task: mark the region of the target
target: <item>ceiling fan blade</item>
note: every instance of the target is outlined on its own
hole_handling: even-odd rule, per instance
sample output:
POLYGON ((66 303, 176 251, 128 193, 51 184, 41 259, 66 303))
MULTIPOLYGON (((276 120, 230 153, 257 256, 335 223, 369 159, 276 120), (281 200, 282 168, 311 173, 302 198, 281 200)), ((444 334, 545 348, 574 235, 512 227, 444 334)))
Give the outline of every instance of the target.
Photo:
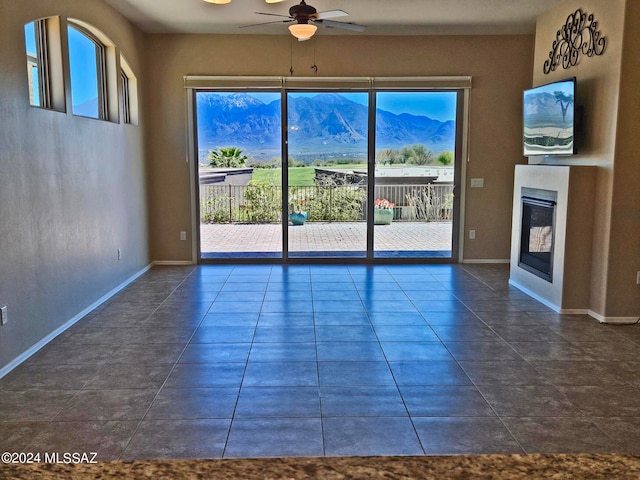
POLYGON ((350 15, 348 13, 342 10, 329 10, 331 11, 318 12, 316 18, 319 19, 326 19, 342 17, 350 15))
POLYGON ((265 0, 267 4, 268 2, 269 4, 273 3, 278 3, 283 1, 285 0, 265 0))
POLYGON ((291 18, 290 16, 286 15, 277 14, 261 12, 253 12, 256 14, 271 16, 274 16, 286 18, 291 18))
POLYGON ((274 24, 279 23, 277 24, 284 23, 289 23, 294 21, 290 19, 288 20, 279 20, 270 22, 266 22, 253 24, 239 26, 238 28, 243 28, 254 27, 258 26, 274 24))
POLYGON ((361 25, 353 23, 338 22, 330 20, 324 20, 320 19, 314 21, 314 23, 321 24, 326 27, 332 28, 336 28, 354 31, 357 32, 362 32, 366 30, 366 26, 361 25))

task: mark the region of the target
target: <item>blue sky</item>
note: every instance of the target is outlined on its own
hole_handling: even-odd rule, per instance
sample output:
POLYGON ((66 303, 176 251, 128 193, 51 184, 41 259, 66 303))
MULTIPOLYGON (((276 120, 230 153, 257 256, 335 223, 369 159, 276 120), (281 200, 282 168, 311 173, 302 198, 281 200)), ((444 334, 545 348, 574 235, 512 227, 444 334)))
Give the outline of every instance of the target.
POLYGON ((32 22, 25 24, 26 53, 33 55, 37 54, 36 53, 35 38, 34 30, 34 26, 32 22))
MULTIPOLYGON (((27 55, 30 55, 36 57, 37 53, 35 38, 34 25, 33 23, 29 23, 25 25, 25 31, 26 51, 27 55)), ((32 105, 40 106, 39 81, 39 77, 37 73, 37 67, 31 67, 32 71, 32 80, 33 96, 32 105)))
POLYGON ((90 100, 97 98, 96 49, 95 44, 84 35, 73 28, 68 28, 70 66, 73 98, 73 104, 78 105, 90 100))
POLYGON ((440 121, 455 120, 456 116, 456 98, 457 96, 455 92, 378 92, 376 100, 377 104, 377 108, 397 114, 406 113, 417 115, 423 115, 440 121))

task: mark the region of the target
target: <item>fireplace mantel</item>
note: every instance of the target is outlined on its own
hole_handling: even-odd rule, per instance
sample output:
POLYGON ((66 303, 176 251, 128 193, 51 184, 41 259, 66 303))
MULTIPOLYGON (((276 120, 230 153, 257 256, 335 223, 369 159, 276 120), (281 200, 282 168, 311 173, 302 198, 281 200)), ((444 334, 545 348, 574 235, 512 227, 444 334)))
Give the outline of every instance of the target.
POLYGON ((511 284, 540 301, 559 313, 589 313, 592 252, 593 223, 596 171, 596 167, 582 166, 517 165, 515 170, 510 277, 511 284), (555 213, 554 242, 552 257, 553 273, 551 281, 541 278, 518 265, 520 253, 523 189, 539 189, 558 192, 555 213))

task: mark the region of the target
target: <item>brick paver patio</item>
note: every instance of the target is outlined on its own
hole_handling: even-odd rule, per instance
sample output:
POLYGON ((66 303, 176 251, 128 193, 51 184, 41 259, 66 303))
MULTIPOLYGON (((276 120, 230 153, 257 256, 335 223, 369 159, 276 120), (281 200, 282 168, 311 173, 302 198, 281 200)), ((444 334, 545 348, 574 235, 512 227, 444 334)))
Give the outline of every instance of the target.
MULTIPOLYGON (((282 247, 282 232, 280 224, 201 224, 201 250, 203 258, 223 256, 227 257, 246 254, 254 257, 279 255, 282 247)), ((339 253, 359 253, 363 256, 366 249, 366 222, 308 222, 301 226, 289 226, 289 251, 291 256, 317 256, 317 252, 325 252, 329 255, 339 253)), ((427 256, 449 256, 451 249, 452 222, 394 222, 390 225, 377 225, 374 229, 374 248, 376 252, 401 252, 414 256, 421 253, 427 256)))

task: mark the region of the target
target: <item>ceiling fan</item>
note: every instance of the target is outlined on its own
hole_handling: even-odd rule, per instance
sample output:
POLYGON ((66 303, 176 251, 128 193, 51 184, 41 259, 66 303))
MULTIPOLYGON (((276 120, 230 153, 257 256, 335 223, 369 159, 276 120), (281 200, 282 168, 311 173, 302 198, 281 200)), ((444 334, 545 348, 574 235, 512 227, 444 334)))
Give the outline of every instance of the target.
MULTIPOLYGON (((366 26, 350 23, 333 21, 332 18, 348 16, 348 13, 342 10, 333 10, 321 12, 317 12, 315 7, 306 4, 305 0, 301 0, 300 4, 292 6, 289 10, 289 15, 284 15, 261 12, 254 12, 257 14, 286 18, 286 20, 281 20, 241 26, 244 28, 276 23, 289 23, 296 22, 289 26, 289 32, 300 41, 309 40, 316 32, 318 24, 331 28, 337 28, 359 32, 365 31, 366 26)), ((228 3, 232 0, 204 0, 213 3, 228 3)), ((264 0, 268 3, 278 3, 284 0, 264 0)))

